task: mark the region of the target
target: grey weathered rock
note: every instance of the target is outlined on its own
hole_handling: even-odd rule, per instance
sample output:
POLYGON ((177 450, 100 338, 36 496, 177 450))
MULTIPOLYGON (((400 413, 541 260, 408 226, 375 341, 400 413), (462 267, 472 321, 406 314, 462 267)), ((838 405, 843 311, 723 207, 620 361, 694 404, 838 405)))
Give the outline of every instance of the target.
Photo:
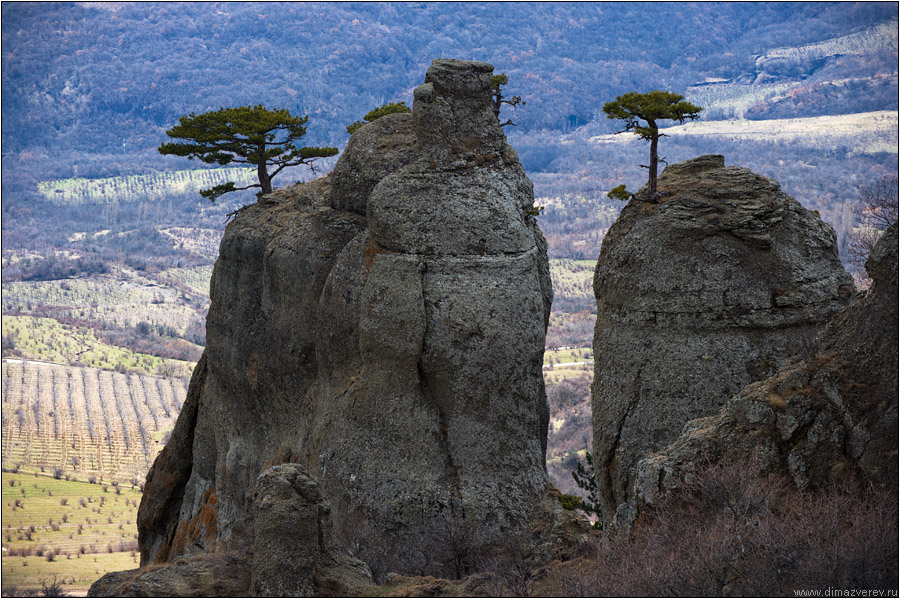
POLYGON ((530 510, 535 509, 548 482, 543 465, 548 414, 541 373, 541 357, 551 297, 545 245, 533 219, 524 212, 533 202, 531 185, 504 139, 489 105, 490 71, 481 63, 436 60, 426 76, 427 102, 417 89, 414 116, 421 158, 381 180, 367 201, 369 230, 349 244, 333 269, 320 303, 323 339, 319 359, 329 365, 318 392, 329 398, 329 420, 318 427, 305 445, 317 448, 317 461, 326 495, 337 498, 337 513, 357 513, 383 533, 385 543, 399 551, 421 552, 422 531, 434 527, 433 520, 449 515, 468 520, 489 539, 520 528, 530 510), (446 135, 432 135, 439 122, 446 135), (453 141, 463 134, 467 143, 453 141))
POLYGON ((593 402, 594 455, 604 519, 611 522, 618 506, 630 500, 638 460, 671 444, 690 420, 717 413, 728 399, 748 384, 771 375, 784 359, 799 351, 806 337, 838 311, 852 296, 852 281, 839 262, 833 229, 781 191, 775 182, 738 167, 725 167, 722 156, 704 156, 666 168, 659 178, 660 204, 630 201, 604 239, 593 283, 599 309, 594 338, 595 376, 592 392, 593 402))
POLYGON ((317 479, 338 523, 371 531, 370 545, 395 558, 392 568, 412 568, 435 543, 435 524, 443 518, 464 519, 490 540, 524 529, 533 510, 539 509, 547 486, 544 459, 548 414, 541 373, 544 338, 552 297, 545 242, 527 209, 533 204, 532 188, 488 105, 491 66, 439 59, 428 72, 425 94, 420 85, 414 110, 416 160, 409 163, 409 116, 384 117, 358 131, 331 177, 271 194, 240 213, 226 230, 213 276, 205 358, 190 387, 191 403, 178 422, 175 439, 158 460, 144 494, 141 531, 142 564, 165 562, 190 553, 229 551, 262 525, 250 494, 261 472, 272 466, 293 461, 317 479), (402 145, 388 150, 380 133, 402 145))
POLYGON ((144 568, 106 574, 91 586, 88 593, 90 597, 249 597, 250 565, 245 555, 227 552, 215 554, 205 554, 175 558, 164 567, 144 568))
POLYGON ((173 544, 173 537, 177 531, 171 525, 179 519, 185 488, 190 477, 193 464, 192 453, 194 430, 196 426, 197 413, 207 371, 207 361, 205 351, 193 373, 188 393, 170 439, 159 455, 148 473, 144 492, 137 516, 141 557, 141 566, 146 566, 155 561, 164 562, 168 560, 173 544))
POLYGON ((417 156, 417 143, 413 125, 413 116, 407 112, 386 115, 362 127, 353 134, 345 150, 339 159, 332 174, 333 185, 330 195, 330 204, 335 209, 352 211, 365 215, 367 199, 377 183, 383 178, 394 171, 412 162, 417 156))
POLYGON ((247 493, 264 467, 284 461, 297 451, 296 438, 308 412, 302 401, 317 375, 315 336, 319 298, 324 283, 341 249, 366 226, 364 216, 349 212, 332 210, 325 199, 330 182, 326 179, 296 188, 293 193, 279 192, 246 209, 228 226, 212 278, 204 370, 192 379, 189 396, 196 397, 196 414, 189 425, 190 409, 182 414, 176 427, 177 446, 165 450, 148 479, 142 504, 142 522, 153 522, 153 526, 139 526, 143 564, 166 561, 178 555, 224 548, 233 533, 252 529, 247 493), (154 505, 168 505, 165 516, 154 505))
POLYGON ((898 232, 896 223, 881 237, 866 266, 874 283, 868 292, 834 317, 805 355, 791 360, 769 379, 749 385, 729 401, 718 414, 689 422, 676 442, 638 463, 634 494, 641 502, 654 503, 663 492, 676 487, 706 461, 734 453, 755 456, 761 475, 776 472, 788 474, 799 488, 810 488, 861 476, 866 483, 897 490, 898 480, 898 232))
POLYGON ((326 589, 329 595, 350 595, 372 584, 371 574, 365 564, 346 555, 338 546, 333 532, 330 509, 320 493, 318 483, 310 477, 296 464, 282 464, 268 469, 261 474, 253 491, 254 541, 251 588, 254 597, 307 597, 316 596, 326 589))

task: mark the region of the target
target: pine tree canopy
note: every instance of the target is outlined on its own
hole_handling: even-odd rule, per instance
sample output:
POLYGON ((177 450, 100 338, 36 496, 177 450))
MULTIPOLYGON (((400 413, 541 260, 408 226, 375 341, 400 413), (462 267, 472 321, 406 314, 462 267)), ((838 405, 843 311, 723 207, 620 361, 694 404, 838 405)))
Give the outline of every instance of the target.
POLYGON ((214 200, 225 193, 259 186, 262 194, 272 192, 271 179, 286 167, 310 164, 314 159, 332 156, 338 153, 337 148, 323 147, 296 147, 295 142, 305 135, 308 116, 298 117, 283 109, 271 110, 259 105, 233 108, 225 108, 197 115, 192 113, 179 119, 179 124, 166 132, 169 137, 190 141, 187 143, 164 143, 157 150, 162 154, 196 158, 208 164, 226 165, 235 162, 256 166, 260 183, 237 189, 232 181, 201 192, 202 196, 214 200))
MULTIPOLYGON (((659 132, 657 120, 675 120, 680 123, 698 118, 702 108, 685 101, 682 95, 665 91, 655 90, 648 93, 629 92, 604 105, 603 110, 607 118, 626 121, 624 131, 631 131, 645 140, 650 141, 650 161, 648 165, 641 165, 649 170, 647 201, 658 202, 657 181, 658 162, 666 160, 658 158, 658 139, 665 135, 659 132)), ((634 197, 623 185, 619 185, 608 192, 609 197, 626 201, 634 197)))
POLYGON ((625 131, 632 131, 643 139, 649 140, 658 133, 654 123, 659 120, 675 120, 681 123, 688 119, 697 119, 702 108, 685 101, 683 96, 672 92, 655 90, 648 93, 629 92, 604 105, 603 110, 609 119, 616 119, 625 121, 625 131), (646 121, 648 126, 642 126, 640 120, 646 121))

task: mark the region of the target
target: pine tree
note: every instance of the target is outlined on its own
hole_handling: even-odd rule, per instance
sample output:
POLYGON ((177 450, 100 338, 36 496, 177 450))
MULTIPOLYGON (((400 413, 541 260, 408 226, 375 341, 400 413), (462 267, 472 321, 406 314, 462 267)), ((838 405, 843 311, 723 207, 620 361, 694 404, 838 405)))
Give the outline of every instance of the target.
MULTIPOLYGON (((625 120, 625 127, 622 132, 631 131, 645 140, 650 141, 650 165, 640 165, 649 169, 648 194, 647 201, 654 202, 658 201, 657 182, 658 162, 658 139, 666 135, 659 132, 657 121, 664 120, 674 120, 680 123, 698 118, 702 108, 685 101, 682 95, 664 91, 655 90, 645 94, 634 92, 627 93, 604 105, 603 110, 609 119, 625 120), (647 124, 642 126, 641 120, 647 124)), ((627 192, 624 184, 612 189, 608 195, 616 199, 629 200, 633 195, 627 192)))
MULTIPOLYGON (((495 116, 500 120, 500 111, 503 104, 514 106, 527 104, 520 96, 514 96, 507 98, 502 95, 502 86, 508 84, 508 76, 505 74, 492 75, 491 81, 492 93, 491 103, 495 116)), ((500 126, 515 125, 511 120, 507 119, 504 123, 500 121, 500 126)))
POLYGON ((257 187, 261 190, 258 195, 272 192, 272 179, 285 168, 304 164, 311 167, 314 159, 332 156, 338 153, 337 148, 323 147, 296 147, 295 142, 305 135, 308 116, 298 117, 291 115, 286 109, 270 110, 260 105, 253 107, 223 108, 219 110, 197 115, 192 113, 179 119, 179 124, 166 132, 172 138, 189 140, 189 143, 164 143, 158 149, 161 154, 168 155, 186 156, 190 159, 197 158, 208 164, 216 163, 222 166, 235 162, 256 166, 259 183, 237 188, 233 181, 202 190, 201 195, 213 201, 225 193, 257 187))

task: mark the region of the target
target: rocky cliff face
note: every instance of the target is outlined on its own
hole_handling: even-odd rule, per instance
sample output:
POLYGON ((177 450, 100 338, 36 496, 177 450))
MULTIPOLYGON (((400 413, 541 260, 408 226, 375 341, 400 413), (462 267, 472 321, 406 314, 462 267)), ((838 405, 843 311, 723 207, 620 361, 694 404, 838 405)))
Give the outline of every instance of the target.
POLYGON ((641 460, 637 468, 635 497, 652 504, 662 493, 676 486, 705 462, 736 453, 754 457, 761 474, 786 473, 800 489, 861 477, 865 483, 894 490, 898 488, 898 230, 896 222, 881 238, 865 266, 874 283, 867 293, 838 314, 802 354, 791 360, 769 379, 749 385, 729 401, 719 413, 690 422, 674 443, 658 453, 641 460))
POLYGON ((784 359, 798 352, 810 336, 848 301, 854 287, 839 261, 832 229, 781 191, 777 183, 739 167, 725 167, 722 156, 705 156, 669 167, 659 176, 660 204, 630 201, 604 240, 593 283, 599 309, 594 338, 595 376, 592 391, 593 410, 594 460, 604 519, 610 522, 619 506, 632 500, 635 471, 640 459, 671 444, 688 421, 718 412, 728 399, 750 383, 770 376, 784 359))
POLYGON ((528 209, 533 205, 532 187, 490 108, 491 65, 437 59, 416 91, 413 115, 388 115, 356 132, 330 178, 269 195, 237 216, 225 232, 212 280, 206 351, 192 379, 188 398, 171 440, 149 473, 139 516, 142 566, 197 552, 227 551, 255 533, 253 490, 261 471, 289 461, 315 477, 338 522, 351 522, 376 533, 381 548, 403 560, 420 559, 437 521, 452 517, 476 527, 488 540, 519 531, 547 489, 544 459, 548 414, 541 373, 544 339, 552 297, 545 243, 528 209))

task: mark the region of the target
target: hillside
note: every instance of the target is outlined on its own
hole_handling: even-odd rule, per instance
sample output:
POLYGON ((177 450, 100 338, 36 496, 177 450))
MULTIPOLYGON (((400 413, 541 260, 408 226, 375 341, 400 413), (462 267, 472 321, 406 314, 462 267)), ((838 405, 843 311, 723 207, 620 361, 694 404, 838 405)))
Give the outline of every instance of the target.
MULTIPOLYGON (((642 176, 640 151, 597 152, 585 138, 616 132, 616 124, 602 117, 601 104, 624 92, 661 87, 681 92, 704 107, 703 121, 740 118, 763 120, 897 111, 897 8, 889 4, 654 5, 650 4, 465 5, 421 4, 221 4, 213 10, 184 3, 80 3, 47 5, 9 4, 3 6, 4 249, 69 249, 81 255, 88 249, 70 245, 73 235, 84 235, 112 253, 153 255, 150 243, 141 248, 134 236, 153 237, 147 226, 222 228, 227 213, 254 200, 251 193, 234 194, 213 207, 195 195, 196 186, 217 181, 224 173, 187 172, 189 162, 154 151, 179 116, 227 105, 262 103, 310 115, 308 144, 345 146, 345 126, 384 101, 411 100, 412 86, 435 56, 477 57, 509 75, 508 94, 520 94, 527 103, 508 113, 518 126, 505 128, 540 197, 589 202, 617 212, 618 206, 603 206, 604 192, 624 179, 634 188, 642 176), (125 239, 89 237, 108 229, 125 239), (524 36, 520 23, 531 24, 524 36)), ((792 134, 763 149, 746 137, 676 139, 670 162, 705 153, 736 154, 733 160, 782 181, 790 194, 820 210, 843 238, 854 222, 843 222, 844 207, 855 199, 856 187, 897 168, 896 153, 850 138, 811 145, 792 134), (819 163, 816 173, 801 167, 819 163), (804 154, 796 164, 786 157, 804 154)), ((594 258, 598 245, 596 227, 586 221, 575 225, 577 238, 559 239, 552 250, 558 258, 594 258)), ((299 167, 281 174, 278 187, 315 176, 299 167)), ((327 172, 334 160, 321 163, 327 172)))
POLYGON ((409 100, 416 77, 435 56, 460 56, 488 61, 510 76, 509 92, 522 95, 528 104, 516 111, 517 135, 543 130, 565 132, 596 120, 601 102, 627 91, 662 86, 679 92, 710 81, 755 87, 773 82, 800 86, 807 97, 803 104, 772 98, 752 106, 756 112, 775 103, 790 116, 896 110, 896 5, 873 3, 847 4, 689 5, 617 4, 501 5, 387 4, 221 4, 214 10, 187 4, 157 3, 82 3, 46 5, 10 4, 3 7, 4 154, 33 181, 79 176, 93 178, 183 168, 183 161, 163 158, 151 152, 180 115, 227 106, 262 102, 311 115, 309 138, 315 145, 343 145, 347 138, 343 127, 385 101, 409 100), (825 85, 842 79, 855 81, 854 93, 834 96, 825 85), (527 36, 520 24, 530 23, 527 36))

